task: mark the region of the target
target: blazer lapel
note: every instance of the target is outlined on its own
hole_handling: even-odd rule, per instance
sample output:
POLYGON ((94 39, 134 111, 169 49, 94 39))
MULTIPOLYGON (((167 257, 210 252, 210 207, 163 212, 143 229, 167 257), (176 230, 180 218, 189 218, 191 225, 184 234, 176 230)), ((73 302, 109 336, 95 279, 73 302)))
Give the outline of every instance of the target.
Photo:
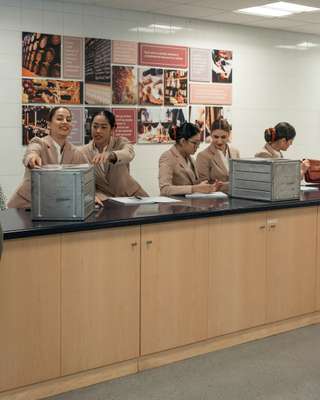
POLYGON ((61 164, 70 164, 72 163, 72 159, 73 153, 71 144, 68 142, 66 142, 64 146, 62 155, 61 164))
POLYGON ((55 144, 53 138, 52 139, 51 135, 47 135, 43 140, 45 141, 47 148, 47 154, 48 160, 46 160, 46 163, 51 164, 57 164, 58 162, 58 151, 55 144))
POLYGON ((212 145, 211 145, 209 150, 210 150, 213 156, 212 159, 213 161, 221 172, 221 174, 226 175, 228 175, 228 172, 226 167, 222 159, 219 151, 212 145))
POLYGON ((175 147, 174 148, 173 146, 172 151, 179 165, 185 172, 189 178, 191 183, 194 184, 198 178, 195 166, 191 157, 189 158, 191 162, 192 166, 193 167, 189 167, 186 161, 182 155, 181 157, 181 155, 175 147))

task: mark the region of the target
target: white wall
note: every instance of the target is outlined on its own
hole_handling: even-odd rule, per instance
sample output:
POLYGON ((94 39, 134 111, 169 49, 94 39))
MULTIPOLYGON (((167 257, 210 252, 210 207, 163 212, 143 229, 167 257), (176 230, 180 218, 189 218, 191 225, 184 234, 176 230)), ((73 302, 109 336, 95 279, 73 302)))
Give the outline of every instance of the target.
MULTIPOLYGON (((9 197, 22 177, 23 170, 21 160, 24 149, 21 143, 21 105, 20 101, 21 51, 21 31, 34 31, 59 34, 173 44, 209 48, 225 48, 234 50, 233 97, 232 116, 233 130, 233 143, 240 149, 242 156, 251 156, 263 146, 263 130, 282 120, 291 122, 296 128, 298 136, 286 156, 293 158, 311 157, 320 158, 319 134, 320 130, 320 46, 304 51, 280 49, 276 45, 293 45, 306 41, 320 44, 320 37, 316 36, 232 25, 197 21, 128 11, 120 11, 92 6, 85 6, 46 0, 0 0, 0 182, 9 197), (128 31, 136 26, 146 26, 152 23, 183 26, 182 30, 165 34, 158 32, 148 33, 128 31)), ((132 173, 149 193, 156 194, 158 190, 158 159, 160 154, 169 147, 165 145, 136 145, 136 156, 131 168, 132 173)))

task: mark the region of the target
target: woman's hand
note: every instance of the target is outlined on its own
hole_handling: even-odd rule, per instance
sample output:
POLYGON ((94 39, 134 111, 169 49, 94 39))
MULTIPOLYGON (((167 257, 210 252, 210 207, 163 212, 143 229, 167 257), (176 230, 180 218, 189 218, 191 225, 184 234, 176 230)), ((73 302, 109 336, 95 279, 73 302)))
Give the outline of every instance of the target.
POLYGON ((104 205, 100 198, 96 195, 95 198, 95 204, 100 206, 103 207, 104 207, 104 205))
POLYGON ((33 154, 28 157, 28 162, 27 167, 31 169, 38 168, 40 168, 42 165, 42 161, 39 155, 37 154, 33 154))
POLYGON ((207 194, 213 192, 215 192, 219 190, 222 184, 221 182, 216 181, 212 184, 209 184, 208 181, 204 181, 199 184, 195 185, 192 186, 192 192, 204 193, 207 194))
POLYGON ((93 157, 92 164, 96 165, 100 163, 106 164, 104 163, 109 162, 115 163, 117 161, 117 157, 115 153, 113 152, 103 152, 98 154, 97 154, 93 157))
POLYGON ((215 180, 215 181, 212 186, 214 187, 214 191, 213 189, 214 192, 219 191, 220 191, 221 187, 222 189, 223 183, 222 181, 215 180))
POLYGON ((308 159, 304 159, 301 163, 301 173, 304 175, 306 173, 310 166, 310 161, 308 159))

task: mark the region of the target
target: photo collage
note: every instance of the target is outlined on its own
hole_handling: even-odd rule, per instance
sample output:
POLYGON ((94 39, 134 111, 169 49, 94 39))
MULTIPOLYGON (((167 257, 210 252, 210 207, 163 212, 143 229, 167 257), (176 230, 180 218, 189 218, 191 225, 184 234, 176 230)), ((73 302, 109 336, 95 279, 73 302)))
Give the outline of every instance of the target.
POLYGON ((109 109, 116 115, 117 125, 115 135, 126 136, 131 143, 146 144, 159 144, 171 142, 168 132, 171 125, 179 126, 188 120, 200 127, 203 141, 209 140, 210 126, 215 119, 225 117, 231 123, 232 85, 232 50, 196 49, 180 46, 141 43, 118 40, 74 37, 32 32, 22 32, 22 145, 27 145, 33 136, 43 137, 48 134, 46 118, 51 107, 61 104, 70 107, 73 115, 73 128, 70 140, 75 144, 86 144, 90 139, 90 122, 94 113, 103 109, 109 109))

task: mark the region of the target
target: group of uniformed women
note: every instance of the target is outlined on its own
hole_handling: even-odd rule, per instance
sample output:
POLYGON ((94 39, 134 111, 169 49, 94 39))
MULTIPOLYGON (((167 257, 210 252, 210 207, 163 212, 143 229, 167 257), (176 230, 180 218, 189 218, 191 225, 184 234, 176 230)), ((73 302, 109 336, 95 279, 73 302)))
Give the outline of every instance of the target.
MULTIPOLYGON (((91 124, 91 132, 92 140, 86 145, 79 148, 68 141, 72 126, 72 113, 67 107, 59 106, 53 108, 49 115, 49 126, 50 134, 43 138, 33 138, 27 148, 23 161, 25 168, 24 179, 8 202, 8 207, 15 208, 28 208, 31 204, 31 175, 30 170, 46 164, 78 164, 89 163, 95 165, 96 189, 96 202, 100 204, 109 197, 118 196, 149 196, 130 174, 129 165, 135 155, 133 147, 126 138, 113 136, 116 125, 115 116, 109 111, 100 111, 93 116, 91 124)), ((187 122, 178 127, 170 127, 169 133, 175 144, 161 155, 159 162, 159 186, 161 195, 182 195, 194 192, 208 193, 220 190, 228 191, 229 169, 229 158, 240 158, 239 151, 230 145, 230 126, 226 119, 218 119, 211 126, 211 142, 209 146, 198 154, 195 162, 191 156, 196 153, 201 141, 200 130, 196 125, 187 122)), ((283 157, 282 153, 291 145, 296 133, 294 128, 288 123, 283 122, 265 131, 265 137, 266 143, 263 149, 255 155, 256 157, 271 158, 283 157)), ((301 165, 301 172, 303 175, 310 166, 306 159, 301 165)))

